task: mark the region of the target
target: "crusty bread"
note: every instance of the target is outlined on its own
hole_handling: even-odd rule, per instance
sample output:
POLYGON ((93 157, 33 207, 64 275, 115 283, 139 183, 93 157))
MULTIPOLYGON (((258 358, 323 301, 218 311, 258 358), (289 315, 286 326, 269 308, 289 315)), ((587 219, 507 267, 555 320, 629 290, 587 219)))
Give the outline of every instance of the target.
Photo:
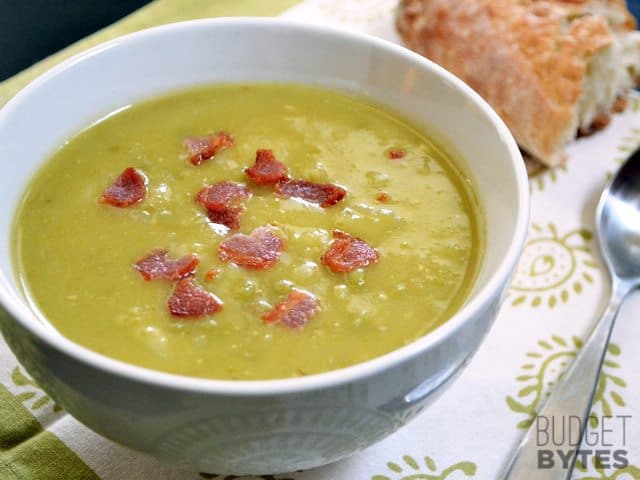
POLYGON ((397 27, 407 46, 440 64, 464 80, 490 103, 508 125, 521 147, 535 158, 552 167, 562 162, 564 146, 580 132, 584 134, 606 124, 610 114, 640 77, 640 35, 635 29, 635 21, 627 9, 625 0, 402 0, 398 11, 397 27))

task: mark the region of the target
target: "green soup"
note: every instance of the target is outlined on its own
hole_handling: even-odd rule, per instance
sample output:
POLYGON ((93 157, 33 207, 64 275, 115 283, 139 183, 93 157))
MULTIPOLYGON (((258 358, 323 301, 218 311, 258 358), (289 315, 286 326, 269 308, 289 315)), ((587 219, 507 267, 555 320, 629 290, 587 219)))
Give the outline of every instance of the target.
POLYGON ((359 99, 324 90, 292 85, 215 85, 172 94, 114 112, 68 141, 34 177, 15 216, 15 268, 30 302, 64 336, 95 351, 137 365, 178 374, 219 379, 273 379, 312 374, 345 367, 379 356, 413 341, 441 325, 464 303, 474 280, 483 250, 482 218, 470 181, 447 155, 422 132, 382 108, 359 99), (240 218, 240 232, 246 233, 269 223, 286 244, 276 264, 265 270, 248 270, 219 259, 218 246, 233 233, 212 223, 194 197, 202 187, 221 181, 241 182, 253 191, 240 218), (131 265, 155 249, 167 249, 173 259, 192 253, 200 260, 193 282, 216 295, 224 304, 222 310, 199 319, 176 318, 166 306, 176 282, 144 279, 131 265), (347 192, 345 199, 327 208, 275 194, 271 186, 254 186, 243 170, 254 163, 257 149, 272 149, 277 159, 288 167, 290 177, 341 185, 347 192), (332 231, 338 229, 366 241, 379 254, 379 262, 345 273, 336 273, 320 261, 333 242, 332 231), (321 309, 302 329, 264 323, 262 316, 284 300, 294 287, 315 295, 321 309), (148 178, 146 198, 136 205, 121 209, 99 202, 102 193, 126 167, 134 167, 148 178), (236 143, 197 167, 189 163, 184 143, 186 137, 221 131, 231 132, 236 143), (403 158, 390 159, 394 150, 403 152, 403 158), (217 270, 215 280, 206 274, 217 270))

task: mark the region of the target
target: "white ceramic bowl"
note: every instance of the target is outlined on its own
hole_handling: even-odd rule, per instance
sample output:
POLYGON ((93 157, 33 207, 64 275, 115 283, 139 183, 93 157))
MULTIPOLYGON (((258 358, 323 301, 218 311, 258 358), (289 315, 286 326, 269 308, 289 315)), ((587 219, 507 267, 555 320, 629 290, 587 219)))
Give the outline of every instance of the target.
POLYGON ((67 61, 30 84, 0 111, 0 154, 5 172, 0 179, 0 301, 7 315, 0 315, 2 330, 14 353, 41 386, 74 417, 104 436, 167 461, 218 473, 278 473, 323 465, 352 454, 385 437, 416 415, 470 359, 495 317, 524 243, 529 209, 527 177, 518 148, 508 130, 491 108, 465 84, 438 66, 401 47, 371 37, 320 27, 249 18, 204 20, 170 25, 135 33, 97 47, 67 61), (222 381, 188 378, 140 368, 102 356, 68 340, 37 319, 20 293, 11 263, 11 226, 16 206, 31 176, 56 148, 77 131, 119 107, 164 92, 203 83, 266 81, 298 82, 354 92, 367 96, 424 126, 463 157, 484 205, 487 231, 486 254, 473 293, 464 307, 444 325, 409 345, 371 361, 337 371, 301 378, 270 381, 222 381))

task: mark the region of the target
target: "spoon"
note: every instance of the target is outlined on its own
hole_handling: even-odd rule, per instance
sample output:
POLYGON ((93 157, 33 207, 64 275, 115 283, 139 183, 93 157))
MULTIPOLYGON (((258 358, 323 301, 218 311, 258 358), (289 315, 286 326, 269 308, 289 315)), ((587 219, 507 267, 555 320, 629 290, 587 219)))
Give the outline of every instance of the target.
POLYGON ((576 452, 580 447, 609 340, 620 305, 629 292, 640 285, 640 150, 636 150, 620 169, 604 190, 596 212, 596 232, 600 250, 612 280, 611 296, 609 305, 570 367, 563 375, 508 463, 502 475, 503 480, 569 480, 576 462, 576 452), (567 424, 572 419, 580 418, 578 435, 569 436, 567 424), (539 442, 540 429, 544 427, 549 434, 549 443, 539 442), (553 451, 552 465, 548 458, 541 460, 538 453, 542 450, 553 451), (555 444, 551 440, 551 429, 555 422, 556 434, 555 444), (558 454, 558 450, 562 450, 563 458, 558 454))

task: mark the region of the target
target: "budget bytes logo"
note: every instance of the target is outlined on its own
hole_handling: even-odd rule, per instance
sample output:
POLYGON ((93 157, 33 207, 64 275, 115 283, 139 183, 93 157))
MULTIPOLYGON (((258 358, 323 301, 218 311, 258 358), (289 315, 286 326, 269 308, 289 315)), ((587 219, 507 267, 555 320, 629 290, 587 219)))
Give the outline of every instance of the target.
POLYGON ((583 465, 591 463, 602 469, 622 469, 629 466, 627 447, 627 432, 629 423, 631 419, 630 415, 601 416, 596 428, 591 428, 582 424, 582 420, 576 416, 551 417, 537 416, 535 421, 536 439, 538 449, 537 464, 539 469, 547 469, 552 468, 559 464, 567 470, 572 464, 572 460, 575 455, 577 462, 583 465), (580 435, 584 427, 585 433, 581 441, 580 435))

